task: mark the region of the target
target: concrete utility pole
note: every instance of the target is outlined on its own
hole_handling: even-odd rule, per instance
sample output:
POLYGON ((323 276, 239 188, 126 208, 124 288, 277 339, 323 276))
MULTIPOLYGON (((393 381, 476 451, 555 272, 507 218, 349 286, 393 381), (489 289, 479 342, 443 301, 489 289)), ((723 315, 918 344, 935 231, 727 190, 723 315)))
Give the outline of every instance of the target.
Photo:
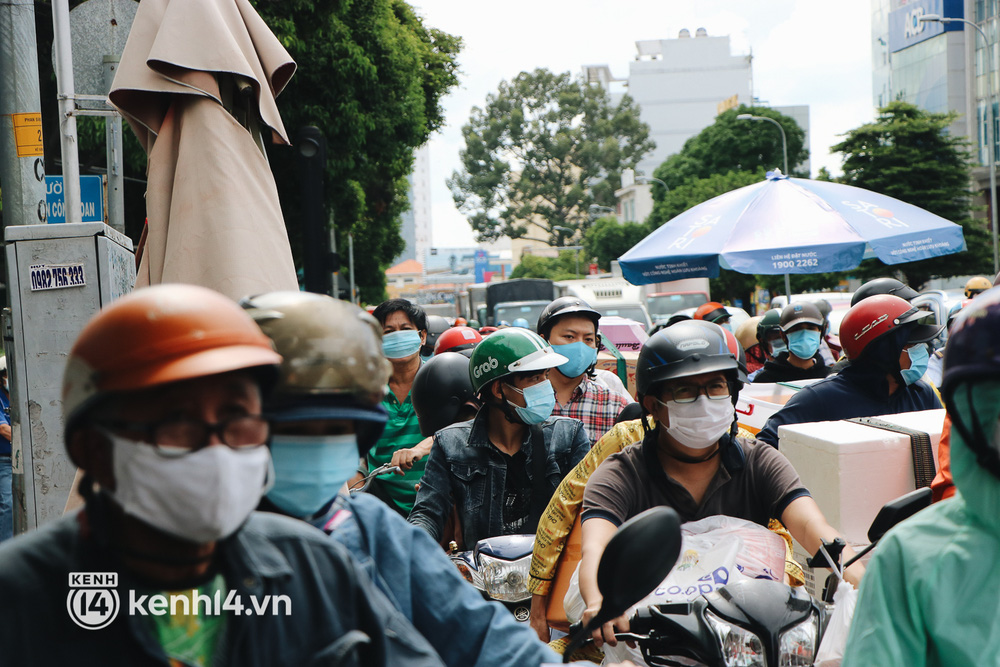
POLYGON ((5 226, 44 223, 46 219, 43 146, 33 0, 6 0, 0 4, 0 186, 3 192, 3 221, 5 226))
POLYGON ((68 223, 81 222, 81 197, 74 80, 68 0, 52 0, 53 24, 53 48, 55 55, 55 70, 57 82, 57 94, 59 114, 59 129, 62 161, 65 221, 68 223))

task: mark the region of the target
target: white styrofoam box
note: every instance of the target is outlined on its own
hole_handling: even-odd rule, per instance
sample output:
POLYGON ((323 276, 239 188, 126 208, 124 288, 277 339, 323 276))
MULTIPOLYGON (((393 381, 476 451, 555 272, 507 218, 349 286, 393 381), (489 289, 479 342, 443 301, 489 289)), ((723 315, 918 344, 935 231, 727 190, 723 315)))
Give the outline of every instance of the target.
POLYGON ((739 426, 754 434, 758 433, 770 417, 784 406, 787 401, 801 388, 818 380, 803 380, 789 383, 756 383, 746 384, 740 392, 736 408, 737 419, 739 426))
MULTIPOLYGON (((780 451, 789 459, 829 522, 852 545, 868 544, 867 532, 876 515, 884 504, 915 489, 911 448, 909 436, 845 421, 834 421, 781 426, 778 431, 780 451)), ((938 445, 946 411, 940 409, 877 417, 891 423, 929 433, 936 466, 938 445)))

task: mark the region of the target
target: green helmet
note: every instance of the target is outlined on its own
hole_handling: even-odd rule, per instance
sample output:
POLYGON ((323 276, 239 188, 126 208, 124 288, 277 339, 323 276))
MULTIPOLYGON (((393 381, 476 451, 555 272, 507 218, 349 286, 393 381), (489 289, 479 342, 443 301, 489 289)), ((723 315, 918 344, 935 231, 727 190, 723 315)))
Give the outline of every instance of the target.
POLYGON ((763 346, 767 335, 772 330, 780 331, 781 310, 777 309, 772 309, 767 311, 757 324, 756 336, 759 343, 763 346))
POLYGON ((559 366, 567 362, 567 358, 555 352, 549 344, 537 334, 528 329, 514 327, 500 330, 485 338, 473 350, 470 360, 469 371, 474 391, 479 394, 483 388, 495 380, 517 373, 547 369, 559 366))

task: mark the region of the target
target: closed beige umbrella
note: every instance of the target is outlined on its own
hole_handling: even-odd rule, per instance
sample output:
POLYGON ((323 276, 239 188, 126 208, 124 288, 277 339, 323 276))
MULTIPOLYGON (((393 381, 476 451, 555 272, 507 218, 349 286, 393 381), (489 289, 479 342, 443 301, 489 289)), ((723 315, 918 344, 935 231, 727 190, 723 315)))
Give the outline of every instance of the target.
POLYGON ((297 289, 297 279, 274 180, 264 152, 264 139, 289 144, 275 101, 295 70, 294 62, 247 0, 144 0, 140 3, 110 94, 111 102, 120 110, 143 145, 148 157, 146 198, 148 229, 135 286, 174 282, 198 284, 237 298, 250 294, 297 289))

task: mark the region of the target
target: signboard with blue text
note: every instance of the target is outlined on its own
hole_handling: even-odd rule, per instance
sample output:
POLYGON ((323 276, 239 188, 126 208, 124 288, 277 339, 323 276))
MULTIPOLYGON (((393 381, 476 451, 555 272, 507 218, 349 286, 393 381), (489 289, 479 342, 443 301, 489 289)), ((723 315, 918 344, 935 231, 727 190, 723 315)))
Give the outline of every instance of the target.
POLYGON ((482 249, 477 249, 474 256, 474 263, 475 281, 478 283, 485 282, 485 274, 489 269, 489 258, 487 252, 482 249))
POLYGON ((921 16, 934 15, 949 18, 964 18, 963 0, 910 0, 889 13, 889 50, 894 53, 948 31, 964 31, 964 24, 960 22, 943 23, 937 22, 925 22, 920 20, 921 16))
MULTIPOLYGON (((105 222, 104 189, 103 177, 96 175, 80 176, 81 208, 82 218, 79 222, 105 222)), ((47 224, 66 223, 64 193, 62 176, 45 176, 47 224)))

